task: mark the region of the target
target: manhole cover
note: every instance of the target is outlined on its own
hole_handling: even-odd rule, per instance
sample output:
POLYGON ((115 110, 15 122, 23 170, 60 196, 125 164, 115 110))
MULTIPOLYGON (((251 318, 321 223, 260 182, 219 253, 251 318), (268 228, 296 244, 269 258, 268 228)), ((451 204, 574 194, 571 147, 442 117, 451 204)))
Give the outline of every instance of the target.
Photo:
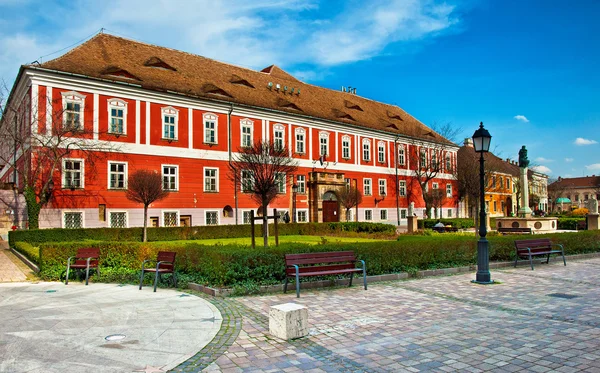
POLYGON ((118 341, 123 340, 126 336, 122 334, 114 334, 105 337, 105 340, 110 341, 118 341))
POLYGON ((567 299, 572 299, 578 297, 577 295, 566 294, 562 293, 551 293, 553 294, 548 294, 548 296, 553 297, 567 299))

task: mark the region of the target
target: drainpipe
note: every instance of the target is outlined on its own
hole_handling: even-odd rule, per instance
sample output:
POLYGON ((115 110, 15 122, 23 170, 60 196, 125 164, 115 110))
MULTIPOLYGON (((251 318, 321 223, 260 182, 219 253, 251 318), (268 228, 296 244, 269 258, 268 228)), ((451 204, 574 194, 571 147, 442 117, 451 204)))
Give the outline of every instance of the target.
POLYGON ((400 219, 399 198, 399 189, 398 168, 398 150, 397 143, 399 139, 399 136, 396 136, 394 140, 394 145, 395 145, 394 149, 395 153, 394 157, 395 161, 395 182, 396 188, 395 193, 396 197, 397 219, 397 225, 400 226, 400 219))
POLYGON ((238 207, 237 186, 237 171, 232 165, 232 151, 231 147, 232 145, 231 141, 232 135, 231 116, 233 109, 233 104, 230 104, 229 110, 227 114, 228 138, 228 159, 229 165, 234 171, 234 190, 235 212, 235 225, 238 225, 238 207))

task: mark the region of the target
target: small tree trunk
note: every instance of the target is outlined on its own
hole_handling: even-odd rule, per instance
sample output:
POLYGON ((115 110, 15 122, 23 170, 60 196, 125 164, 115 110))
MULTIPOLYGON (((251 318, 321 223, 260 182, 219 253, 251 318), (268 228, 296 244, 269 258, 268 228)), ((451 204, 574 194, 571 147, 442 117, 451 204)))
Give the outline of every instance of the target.
POLYGON ((29 229, 39 229, 39 217, 41 208, 41 204, 37 200, 37 196, 36 198, 35 191, 30 187, 26 187, 24 190, 24 195, 26 203, 27 212, 29 227, 29 229))
POLYGON ((148 205, 144 205, 144 216, 143 235, 143 242, 147 242, 147 219, 148 205))
POLYGON ((265 204, 264 203, 262 207, 263 209, 263 237, 264 247, 268 247, 268 224, 267 209, 267 205, 265 204))

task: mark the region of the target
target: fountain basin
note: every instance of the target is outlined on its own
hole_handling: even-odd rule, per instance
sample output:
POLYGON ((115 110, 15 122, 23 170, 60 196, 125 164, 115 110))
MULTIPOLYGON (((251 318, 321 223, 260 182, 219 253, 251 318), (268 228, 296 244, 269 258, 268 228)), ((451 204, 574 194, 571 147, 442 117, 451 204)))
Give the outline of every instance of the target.
POLYGON ((503 218, 496 218, 496 228, 531 228, 532 233, 551 233, 556 232, 557 228, 557 222, 558 218, 552 217, 529 217, 525 218, 515 217, 507 217, 503 218))

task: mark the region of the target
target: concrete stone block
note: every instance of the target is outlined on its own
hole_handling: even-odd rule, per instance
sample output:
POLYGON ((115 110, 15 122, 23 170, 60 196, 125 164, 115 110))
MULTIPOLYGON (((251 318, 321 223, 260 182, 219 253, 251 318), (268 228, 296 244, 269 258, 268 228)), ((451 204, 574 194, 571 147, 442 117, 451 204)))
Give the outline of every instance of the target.
POLYGON ((270 307, 269 316, 269 332, 274 336, 286 340, 300 338, 308 335, 309 331, 308 322, 308 308, 302 305, 294 303, 287 303, 270 307))

